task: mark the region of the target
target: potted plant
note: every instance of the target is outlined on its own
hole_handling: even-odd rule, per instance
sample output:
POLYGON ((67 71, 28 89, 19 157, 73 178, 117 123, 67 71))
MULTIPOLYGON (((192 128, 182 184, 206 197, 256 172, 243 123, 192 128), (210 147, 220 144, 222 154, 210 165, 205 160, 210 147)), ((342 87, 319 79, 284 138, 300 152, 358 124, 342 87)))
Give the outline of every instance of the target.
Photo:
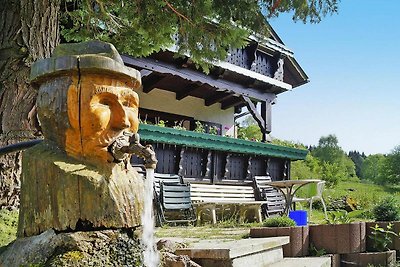
POLYGON ((367 236, 371 246, 371 252, 358 253, 342 255, 342 260, 356 266, 366 266, 370 264, 377 266, 396 266, 396 250, 390 250, 389 246, 392 242, 392 238, 398 238, 399 234, 391 230, 393 226, 390 222, 385 229, 376 224, 371 229, 371 234, 367 236))
POLYGON ((257 237, 268 237, 285 236, 289 236, 290 239, 289 244, 283 246, 283 253, 284 257, 298 257, 307 256, 309 252, 309 226, 296 226, 295 222, 291 219, 286 216, 277 217, 271 217, 266 219, 263 223, 263 227, 253 228, 250 229, 250 237, 256 238, 257 237))
MULTIPOLYGON (((374 207, 372 211, 375 221, 373 222, 367 222, 366 225, 367 236, 371 235, 374 227, 377 225, 381 228, 387 229, 388 225, 391 224, 391 229, 395 232, 400 232, 400 206, 394 197, 390 196, 385 198, 378 202, 376 206, 374 207)), ((388 246, 390 249, 394 249, 400 252, 400 238, 392 235, 388 246)), ((372 251, 373 247, 373 242, 370 238, 367 241, 367 249, 372 251)))
POLYGON ((317 250, 323 249, 328 253, 336 254, 355 253, 365 251, 366 245, 366 233, 365 222, 353 222, 354 218, 360 215, 363 211, 356 211, 348 212, 344 210, 330 211, 328 214, 327 224, 317 225, 310 225, 310 241, 317 250))

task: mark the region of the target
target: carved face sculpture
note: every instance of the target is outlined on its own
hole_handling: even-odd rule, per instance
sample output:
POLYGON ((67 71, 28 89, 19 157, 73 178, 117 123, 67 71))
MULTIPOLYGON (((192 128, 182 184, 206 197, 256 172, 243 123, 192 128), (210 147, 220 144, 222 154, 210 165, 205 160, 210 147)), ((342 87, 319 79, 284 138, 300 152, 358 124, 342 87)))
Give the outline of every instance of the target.
POLYGON ((101 164, 115 161, 114 157, 109 151, 109 147, 115 140, 123 138, 128 142, 129 136, 123 133, 136 133, 138 129, 138 113, 139 101, 138 96, 132 89, 138 87, 127 80, 123 80, 113 77, 95 74, 83 74, 80 78, 79 86, 71 86, 68 90, 67 102, 70 127, 66 133, 65 145, 67 154, 97 164, 101 164))
POLYGON ((130 135, 138 131, 138 107, 139 103, 138 96, 133 90, 139 88, 141 83, 139 71, 126 67, 113 45, 97 41, 92 41, 75 44, 61 44, 55 50, 51 58, 41 60, 35 63, 31 71, 31 82, 40 86, 37 99, 38 115, 42 128, 44 137, 57 145, 61 150, 65 150, 69 156, 92 163, 98 166, 103 166, 107 163, 119 161, 127 157, 120 148, 116 154, 114 149, 129 145, 128 139, 130 135))

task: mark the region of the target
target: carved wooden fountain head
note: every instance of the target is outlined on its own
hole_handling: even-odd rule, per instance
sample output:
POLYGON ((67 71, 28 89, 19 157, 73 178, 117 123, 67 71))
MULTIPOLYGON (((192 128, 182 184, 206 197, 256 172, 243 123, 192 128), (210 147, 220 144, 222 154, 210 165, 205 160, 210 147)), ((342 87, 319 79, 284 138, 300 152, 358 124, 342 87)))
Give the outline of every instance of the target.
POLYGON ((56 48, 52 57, 34 63, 31 70, 31 81, 39 87, 37 103, 38 114, 45 140, 40 144, 24 151, 21 184, 21 201, 18 228, 18 237, 40 234, 50 228, 60 231, 73 231, 102 229, 135 228, 141 224, 141 214, 143 209, 144 189, 143 178, 129 165, 129 154, 148 152, 137 141, 139 99, 134 90, 140 87, 140 72, 124 66, 121 57, 112 45, 97 41, 61 45, 56 48))
POLYGON ((136 70, 125 67, 119 54, 111 44, 95 41, 85 43, 60 45, 56 48, 52 57, 35 63, 32 67, 31 81, 40 86, 37 100, 38 114, 44 137, 54 142, 70 156, 97 165, 101 165, 116 161, 109 149, 111 144, 118 139, 128 139, 130 135, 138 131, 138 110, 139 102, 138 95, 133 91, 141 86, 140 73, 136 70))

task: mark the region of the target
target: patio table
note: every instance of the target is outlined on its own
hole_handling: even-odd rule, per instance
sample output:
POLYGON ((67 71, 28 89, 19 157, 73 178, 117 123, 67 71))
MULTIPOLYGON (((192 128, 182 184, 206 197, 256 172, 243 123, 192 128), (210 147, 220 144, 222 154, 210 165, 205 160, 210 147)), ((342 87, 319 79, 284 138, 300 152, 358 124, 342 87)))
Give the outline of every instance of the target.
POLYGON ((316 179, 307 179, 303 180, 286 180, 276 181, 266 182, 265 184, 273 187, 276 188, 282 192, 285 198, 286 202, 284 213, 288 215, 290 208, 292 204, 293 197, 294 197, 297 190, 306 185, 312 183, 317 183, 321 181, 322 180, 316 179))

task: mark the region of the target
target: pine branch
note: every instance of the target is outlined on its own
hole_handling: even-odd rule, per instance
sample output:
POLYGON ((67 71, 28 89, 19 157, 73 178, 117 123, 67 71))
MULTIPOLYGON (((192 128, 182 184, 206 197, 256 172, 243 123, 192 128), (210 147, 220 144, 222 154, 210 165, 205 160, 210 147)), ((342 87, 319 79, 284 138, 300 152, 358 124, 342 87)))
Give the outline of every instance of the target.
POLYGON ((164 0, 164 1, 166 4, 177 16, 182 18, 188 22, 192 25, 193 25, 193 24, 190 19, 189 19, 184 15, 176 10, 167 0, 164 0))

